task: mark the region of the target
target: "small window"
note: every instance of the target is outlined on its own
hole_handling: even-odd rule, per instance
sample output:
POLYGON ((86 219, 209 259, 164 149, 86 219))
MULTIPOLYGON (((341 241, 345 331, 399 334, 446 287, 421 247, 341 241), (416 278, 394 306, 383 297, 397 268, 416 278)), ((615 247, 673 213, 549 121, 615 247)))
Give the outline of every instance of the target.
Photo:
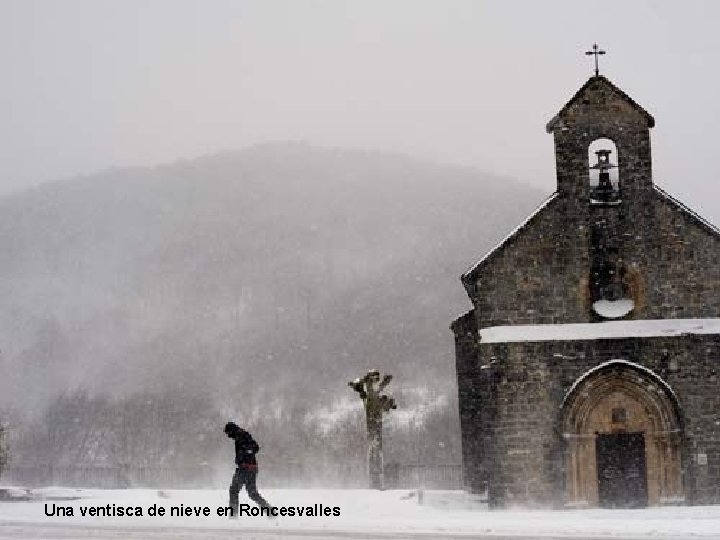
POLYGON ((590 192, 590 200, 591 204, 611 205, 620 203, 620 187, 618 154, 616 146, 611 139, 601 138, 592 142, 588 149, 590 192))
POLYGON ((627 420, 627 414, 625 408, 612 408, 612 423, 625 423, 627 420))

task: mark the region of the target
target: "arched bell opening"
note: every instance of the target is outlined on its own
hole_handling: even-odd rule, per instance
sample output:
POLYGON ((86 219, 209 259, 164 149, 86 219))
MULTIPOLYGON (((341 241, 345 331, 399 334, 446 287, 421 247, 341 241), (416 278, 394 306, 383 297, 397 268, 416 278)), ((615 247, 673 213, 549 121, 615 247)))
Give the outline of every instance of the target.
POLYGON ((639 365, 620 359, 601 365, 578 379, 566 396, 562 408, 562 423, 563 437, 566 444, 565 461, 565 482, 566 504, 570 506, 636 507, 650 505, 676 504, 684 498, 682 479, 682 425, 679 405, 671 389, 660 377, 639 365))
POLYGON ((621 190, 619 170, 619 158, 617 148, 614 142, 608 138, 600 138, 593 141, 588 148, 588 153, 590 192, 590 204, 597 205, 616 205, 621 203, 621 190))

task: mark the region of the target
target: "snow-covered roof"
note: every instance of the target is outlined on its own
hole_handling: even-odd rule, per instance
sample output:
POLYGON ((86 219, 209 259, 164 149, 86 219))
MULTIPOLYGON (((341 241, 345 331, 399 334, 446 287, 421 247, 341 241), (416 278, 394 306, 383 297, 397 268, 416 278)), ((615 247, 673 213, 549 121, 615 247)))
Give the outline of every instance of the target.
POLYGON ((720 334, 720 318, 708 318, 706 319, 667 319, 614 321, 594 323, 528 325, 498 326, 481 329, 480 333, 481 343, 493 343, 539 341, 564 341, 643 337, 676 336, 690 334, 720 334))
POLYGON ((559 196, 558 192, 555 192, 543 202, 521 223, 515 228, 493 248, 463 274, 462 279, 464 280, 473 276, 477 270, 503 246, 523 229, 543 210, 554 200, 559 196))
POLYGON ((659 194, 665 200, 673 204, 688 216, 704 227, 713 234, 720 236, 720 230, 713 224, 701 216, 682 202, 656 185, 653 185, 655 192, 659 194))
MULTIPOLYGON (((461 277, 464 284, 473 279, 482 266, 498 252, 504 246, 524 229, 546 208, 560 195, 556 191, 543 202, 521 223, 516 227, 501 241, 465 272, 461 277)), ((654 190, 659 196, 663 200, 669 203, 710 232, 716 235, 720 236, 720 229, 705 219, 676 198, 672 196, 656 185, 653 185, 654 190)))

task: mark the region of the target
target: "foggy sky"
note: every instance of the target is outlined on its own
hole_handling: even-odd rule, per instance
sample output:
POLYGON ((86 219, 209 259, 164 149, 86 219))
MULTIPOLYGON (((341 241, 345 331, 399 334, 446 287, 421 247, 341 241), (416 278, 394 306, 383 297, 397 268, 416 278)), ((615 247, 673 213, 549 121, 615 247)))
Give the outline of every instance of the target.
POLYGON ((592 73, 592 61, 582 53, 596 41, 609 53, 601 60, 601 71, 656 117, 652 136, 655 181, 718 223, 720 218, 716 141, 720 120, 718 63, 720 2, 535 1, 305 0, 0 0, 0 135, 0 194, 46 181, 114 166, 147 165, 275 140, 294 140, 320 144, 390 150, 510 175, 551 192, 556 184, 552 140, 543 126, 592 73))

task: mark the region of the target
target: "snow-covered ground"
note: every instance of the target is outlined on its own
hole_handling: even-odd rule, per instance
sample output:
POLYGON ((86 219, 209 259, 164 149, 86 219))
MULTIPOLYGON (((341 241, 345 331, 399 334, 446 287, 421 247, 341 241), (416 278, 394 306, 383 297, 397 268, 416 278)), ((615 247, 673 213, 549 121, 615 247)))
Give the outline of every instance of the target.
MULTIPOLYGON (((400 490, 380 492, 365 490, 267 490, 262 493, 276 506, 292 507, 321 505, 340 508, 340 516, 307 517, 287 516, 272 520, 265 517, 242 517, 234 521, 216 515, 216 508, 226 506, 226 492, 219 490, 102 490, 58 488, 46 488, 30 491, 31 501, 0 502, 0 538, 23 538, 22 531, 27 529, 28 537, 39 538, 36 530, 32 537, 33 528, 60 525, 93 527, 93 534, 82 537, 104 538, 103 527, 107 527, 109 537, 118 538, 118 528, 143 530, 181 527, 199 533, 202 528, 218 531, 232 530, 277 531, 290 535, 294 532, 307 536, 314 532, 324 536, 336 532, 340 536, 408 535, 414 533, 436 536, 463 536, 486 537, 501 536, 605 538, 720 538, 720 507, 671 507, 634 510, 588 510, 538 511, 520 510, 488 511, 483 504, 464 492, 452 491, 426 491, 421 505, 415 492, 400 490), (90 517, 81 515, 80 507, 108 505, 142 507, 143 517, 90 517), (168 515, 172 506, 210 507, 211 517, 152 517, 147 515, 147 508, 153 505, 164 507, 168 515), (53 505, 73 508, 73 517, 45 516, 46 505, 52 511, 53 505)), ((249 503, 242 493, 241 503, 249 503)))

